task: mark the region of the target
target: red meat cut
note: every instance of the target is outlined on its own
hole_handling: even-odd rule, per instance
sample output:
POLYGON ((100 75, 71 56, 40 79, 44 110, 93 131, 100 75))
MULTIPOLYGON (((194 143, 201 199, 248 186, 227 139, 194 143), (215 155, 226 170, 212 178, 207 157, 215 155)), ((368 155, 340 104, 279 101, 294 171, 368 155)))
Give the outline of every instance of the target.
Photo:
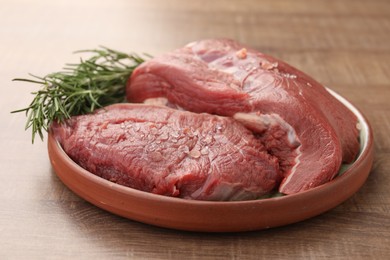
POLYGON ((286 63, 230 40, 215 40, 211 39, 192 43, 182 48, 145 62, 134 71, 127 85, 127 99, 132 102, 143 102, 150 99, 165 97, 169 106, 199 113, 208 113, 232 117, 257 134, 269 153, 277 156, 284 179, 279 188, 280 193, 292 194, 318 186, 332 179, 338 171, 342 162, 350 163, 354 160, 359 150, 357 120, 353 113, 331 95, 320 83, 286 63))
POLYGON ((166 107, 138 104, 115 104, 99 110, 92 114, 73 117, 62 124, 54 123, 50 129, 65 151, 74 161, 87 170, 110 181, 140 190, 168 196, 202 200, 238 200, 255 199, 273 190, 280 182, 279 167, 277 159, 268 153, 260 140, 255 137, 253 133, 232 118, 182 111, 166 107))

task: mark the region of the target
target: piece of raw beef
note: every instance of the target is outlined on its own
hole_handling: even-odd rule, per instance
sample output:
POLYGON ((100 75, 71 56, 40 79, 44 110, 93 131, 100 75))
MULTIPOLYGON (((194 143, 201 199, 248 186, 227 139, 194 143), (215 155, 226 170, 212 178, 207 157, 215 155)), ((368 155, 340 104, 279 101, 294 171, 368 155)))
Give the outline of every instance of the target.
POLYGON ((230 40, 216 40, 212 39, 191 43, 184 47, 145 62, 134 71, 127 85, 127 99, 132 102, 142 102, 156 98, 166 98, 168 106, 200 113, 208 113, 232 117, 257 134, 269 153, 277 157, 284 178, 279 188, 282 193, 291 194, 307 190, 327 182, 336 175, 342 162, 350 163, 354 160, 359 150, 357 119, 354 114, 335 98, 319 83, 302 72, 279 60, 230 40))
POLYGON ((232 118, 182 111, 166 107, 137 104, 115 104, 99 110, 92 114, 73 117, 62 124, 54 123, 50 129, 65 151, 74 161, 87 170, 110 181, 146 192, 189 199, 208 200, 240 200, 255 199, 273 190, 280 182, 281 178, 277 159, 268 153, 260 140, 249 130, 232 118))

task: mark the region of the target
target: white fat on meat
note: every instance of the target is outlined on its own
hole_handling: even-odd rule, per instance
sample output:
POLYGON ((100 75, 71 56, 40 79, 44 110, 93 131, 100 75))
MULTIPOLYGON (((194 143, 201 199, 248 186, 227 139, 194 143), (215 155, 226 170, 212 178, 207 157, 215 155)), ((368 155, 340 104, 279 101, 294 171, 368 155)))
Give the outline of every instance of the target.
POLYGON ((173 108, 174 109, 182 111, 184 111, 186 110, 176 104, 170 103, 168 99, 164 97, 154 97, 156 98, 151 98, 145 99, 143 103, 146 105, 160 106, 173 108))
POLYGON ((295 147, 294 152, 295 152, 294 165, 291 169, 288 175, 291 177, 296 170, 297 166, 301 163, 300 159, 301 155, 300 147, 301 149, 301 143, 298 137, 294 128, 289 124, 281 117, 277 114, 274 113, 270 114, 248 113, 237 113, 232 117, 242 124, 247 128, 255 133, 262 135, 267 133, 267 131, 273 131, 269 129, 271 129, 275 126, 281 127, 285 132, 287 136, 287 140, 290 146, 291 147, 295 147))
POLYGON ((151 98, 144 100, 144 102, 143 103, 148 105, 163 106, 167 106, 168 102, 168 99, 164 97, 158 97, 156 98, 151 98))
POLYGON ((293 146, 297 146, 301 143, 293 127, 277 114, 268 114, 246 113, 240 113, 242 112, 234 114, 233 118, 242 124, 249 129, 259 134, 263 133, 268 129, 273 126, 277 125, 286 131, 289 143, 293 146))

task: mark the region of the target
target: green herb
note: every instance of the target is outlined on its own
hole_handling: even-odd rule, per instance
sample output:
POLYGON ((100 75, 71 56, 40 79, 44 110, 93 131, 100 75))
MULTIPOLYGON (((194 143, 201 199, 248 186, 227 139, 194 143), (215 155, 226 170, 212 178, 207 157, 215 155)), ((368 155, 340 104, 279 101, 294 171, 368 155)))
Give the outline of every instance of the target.
POLYGON ((125 101, 125 88, 126 82, 134 69, 145 60, 139 56, 134 54, 128 54, 107 48, 102 47, 98 49, 80 51, 94 54, 87 60, 80 59, 80 63, 76 64, 67 64, 63 71, 54 73, 41 77, 30 75, 33 79, 16 78, 14 81, 22 81, 41 85, 41 89, 33 93, 34 99, 28 107, 10 112, 12 113, 25 112, 27 117, 26 130, 32 128, 32 143, 37 133, 43 141, 43 132, 47 131, 51 122, 62 122, 74 115, 89 113, 100 107, 115 103, 119 103, 125 101))

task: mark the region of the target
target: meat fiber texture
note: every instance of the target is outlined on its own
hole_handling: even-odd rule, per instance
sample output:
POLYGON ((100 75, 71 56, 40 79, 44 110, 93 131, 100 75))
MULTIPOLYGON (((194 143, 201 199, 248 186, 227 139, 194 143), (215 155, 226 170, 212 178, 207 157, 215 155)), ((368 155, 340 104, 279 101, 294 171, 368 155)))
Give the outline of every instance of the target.
POLYGON ((166 107, 138 104, 115 104, 99 110, 93 114, 73 117, 62 124, 53 123, 51 130, 66 152, 74 161, 87 170, 110 181, 146 192, 189 199, 206 200, 244 200, 255 199, 273 190, 281 179, 277 158, 269 154, 262 142, 249 130, 232 118, 206 114, 201 114, 178 110, 166 107))
MULTIPOLYGON (((230 40, 209 39, 191 43, 184 47, 145 62, 134 71, 127 85, 127 99, 131 102, 142 102, 164 97, 168 106, 197 113, 209 113, 233 118, 252 131, 263 145, 268 153, 276 157, 279 165, 279 169, 282 180, 279 186, 279 192, 286 194, 293 194, 307 190, 325 183, 334 178, 343 162, 350 163, 355 159, 359 150, 357 119, 353 113, 331 95, 321 84, 302 72, 279 60, 230 40)), ((226 151, 224 160, 230 161, 230 151, 226 151)), ((244 171, 242 176, 250 174, 244 171)), ((236 136, 242 135, 237 132, 236 136)), ((234 165, 235 161, 229 162, 234 165)))

